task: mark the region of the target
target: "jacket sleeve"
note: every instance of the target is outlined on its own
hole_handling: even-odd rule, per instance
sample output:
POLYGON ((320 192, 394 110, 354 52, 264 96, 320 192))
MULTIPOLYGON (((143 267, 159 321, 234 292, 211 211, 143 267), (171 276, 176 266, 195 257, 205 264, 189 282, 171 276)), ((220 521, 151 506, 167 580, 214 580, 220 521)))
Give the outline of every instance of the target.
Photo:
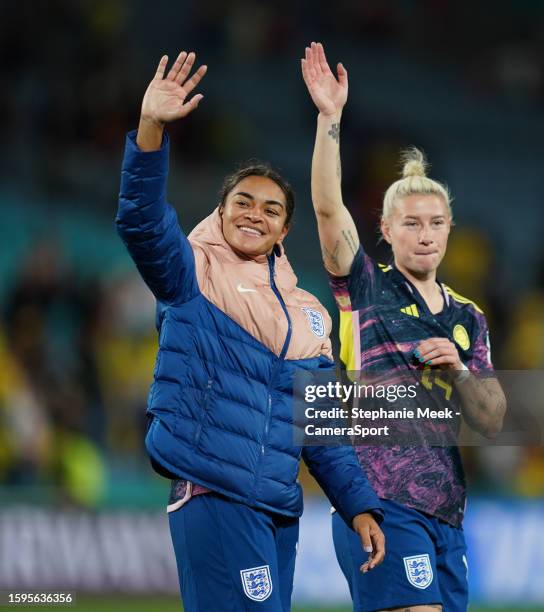
POLYGON ((371 512, 379 524, 383 519, 383 507, 367 478, 357 459, 354 449, 350 446, 308 446, 303 448, 302 456, 311 473, 325 493, 336 510, 351 529, 353 518, 358 514, 365 512, 371 512))
POLYGON ((378 497, 371 486, 351 446, 305 446, 302 450, 302 456, 311 474, 317 481, 336 510, 350 528, 354 517, 363 512, 371 512, 378 523, 383 521, 383 508, 378 497))
POLYGON ((136 144, 136 130, 127 135, 122 169, 118 211, 116 219, 117 230, 145 282, 159 301, 169 304, 185 302, 197 296, 199 291, 196 275, 194 255, 190 244, 180 227, 175 210, 166 201, 166 185, 168 173, 169 141, 166 133, 160 150, 151 152, 142 152, 136 144))

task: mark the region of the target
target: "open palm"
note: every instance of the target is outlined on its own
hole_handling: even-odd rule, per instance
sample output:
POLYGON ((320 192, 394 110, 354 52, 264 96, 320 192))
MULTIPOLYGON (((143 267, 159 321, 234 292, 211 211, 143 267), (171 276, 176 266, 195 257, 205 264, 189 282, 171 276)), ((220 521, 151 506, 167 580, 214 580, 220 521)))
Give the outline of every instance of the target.
POLYGON ((142 104, 142 116, 158 123, 167 123, 186 116, 195 109, 202 98, 202 94, 195 95, 189 101, 185 101, 187 97, 200 81, 205 74, 207 69, 205 65, 199 67, 197 71, 189 78, 188 78, 195 61, 195 53, 182 51, 164 79, 164 74, 168 60, 168 56, 163 56, 160 61, 155 75, 145 93, 142 104))
POLYGON ((311 97, 321 114, 330 115, 341 111, 347 100, 348 90, 348 81, 347 72, 340 62, 337 67, 338 79, 333 73, 328 65, 323 47, 321 43, 312 42, 310 47, 306 47, 305 58, 301 60, 302 71, 303 77, 311 97))

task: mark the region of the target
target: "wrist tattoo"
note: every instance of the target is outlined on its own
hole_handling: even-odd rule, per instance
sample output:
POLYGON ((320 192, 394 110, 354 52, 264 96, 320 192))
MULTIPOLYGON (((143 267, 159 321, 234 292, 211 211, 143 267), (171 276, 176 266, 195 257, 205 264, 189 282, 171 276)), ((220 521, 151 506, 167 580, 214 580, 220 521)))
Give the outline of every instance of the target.
POLYGON ((327 132, 337 143, 339 143, 340 133, 340 125, 339 123, 335 123, 331 125, 331 129, 327 132))

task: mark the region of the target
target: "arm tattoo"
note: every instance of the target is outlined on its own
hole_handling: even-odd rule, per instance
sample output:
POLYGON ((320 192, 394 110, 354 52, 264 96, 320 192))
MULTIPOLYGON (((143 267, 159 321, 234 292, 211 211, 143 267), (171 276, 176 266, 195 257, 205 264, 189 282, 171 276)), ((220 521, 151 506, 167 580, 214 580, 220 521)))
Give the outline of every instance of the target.
POLYGON ((338 123, 332 123, 331 128, 328 132, 329 135, 338 143, 339 143, 340 133, 340 124, 338 123))
POLYGON ((322 248, 322 256, 325 263, 329 267, 337 270, 339 269, 338 254, 340 246, 340 241, 336 241, 334 249, 330 252, 324 245, 322 248))
POLYGON ((472 377, 470 384, 463 392, 464 394, 462 402, 463 416, 468 425, 473 429, 484 435, 487 429, 491 426, 497 426, 502 424, 502 419, 506 411, 506 399, 498 381, 492 378, 482 380, 472 377))
POLYGON ((338 179, 341 180, 342 176, 342 172, 340 155, 340 151, 338 148, 337 156, 337 160, 336 171, 338 179))
POLYGON ((344 238, 350 249, 351 253, 355 256, 357 252, 356 243, 353 237, 351 230, 342 230, 342 234, 344 238))
POLYGON ((499 409, 506 409, 506 401, 502 390, 499 383, 496 379, 483 379, 481 382, 482 387, 487 394, 490 400, 492 400, 499 409))

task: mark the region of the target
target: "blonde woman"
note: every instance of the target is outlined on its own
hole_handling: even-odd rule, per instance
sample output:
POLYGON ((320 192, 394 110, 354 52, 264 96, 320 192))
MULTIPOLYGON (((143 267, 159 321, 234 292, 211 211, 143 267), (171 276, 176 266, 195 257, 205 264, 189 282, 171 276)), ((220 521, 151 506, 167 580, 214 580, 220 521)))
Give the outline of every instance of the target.
MULTIPOLYGON (((485 436, 493 437, 501 430, 506 401, 491 364, 486 319, 478 306, 437 281, 437 270, 445 253, 453 220, 448 188, 426 176, 426 165, 422 153, 415 148, 405 154, 402 178, 391 185, 385 194, 381 224, 382 237, 391 245, 394 261, 393 266, 379 266, 365 253, 352 218, 342 199, 339 145, 341 112, 347 100, 348 78, 346 69, 338 63, 336 78, 329 68, 322 45, 312 43, 302 60, 303 79, 319 112, 312 168, 312 194, 325 266, 341 313, 341 357, 348 369, 369 372, 438 368, 447 373, 453 396, 466 422, 485 436), (475 372, 486 372, 485 377, 474 377, 475 372)), ((357 569, 361 559, 351 534, 334 515, 333 533, 338 560, 349 584, 355 611, 407 610, 418 612, 466 610, 468 600, 466 548, 462 528, 465 500, 465 481, 458 447, 418 446, 357 446, 358 461, 384 504, 385 518, 382 527, 389 546, 386 561, 372 573, 361 574, 357 569)))

